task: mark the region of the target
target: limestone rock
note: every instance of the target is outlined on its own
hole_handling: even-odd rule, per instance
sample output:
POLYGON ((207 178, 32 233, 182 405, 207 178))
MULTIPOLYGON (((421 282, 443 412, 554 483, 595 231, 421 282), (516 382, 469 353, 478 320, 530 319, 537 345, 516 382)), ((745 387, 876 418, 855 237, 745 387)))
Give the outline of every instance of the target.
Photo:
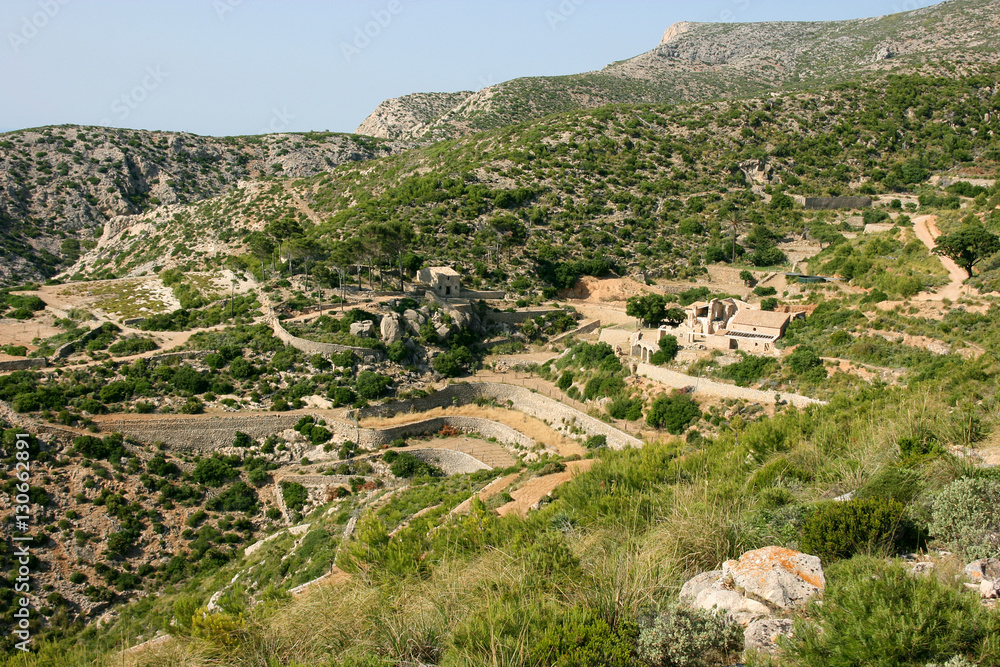
POLYGON ((402 314, 407 327, 409 329, 414 333, 418 333, 421 326, 426 322, 426 318, 420 313, 412 309, 408 309, 402 314))
POLYGON ((722 570, 714 570, 697 575, 685 583, 682 587, 679 596, 682 601, 693 602, 701 592, 707 589, 717 582, 722 577, 722 570))
POLYGON ((980 584, 979 588, 981 599, 996 599, 1000 598, 1000 581, 992 581, 984 579, 980 584))
POLYGON ((723 578, 731 580, 734 586, 745 591, 750 596, 786 610, 800 608, 811 598, 822 593, 825 588, 825 575, 818 557, 779 547, 767 547, 745 553, 737 560, 723 563, 723 578))
POLYGON ((374 324, 371 320, 366 320, 359 322, 355 322, 350 325, 350 334, 361 337, 369 337, 373 334, 374 324))
POLYGON ((725 579, 722 570, 716 570, 697 575, 683 585, 680 594, 680 600, 689 604, 695 608, 728 613, 739 623, 744 626, 758 618, 769 616, 771 611, 765 604, 749 598, 742 593, 733 589, 725 579))
POLYGON ((380 330, 381 338, 386 345, 390 345, 402 339, 403 335, 402 329, 396 317, 386 316, 381 320, 380 330))
POLYGON ((1000 581, 1000 558, 990 558, 973 561, 964 568, 964 574, 974 583, 979 583, 985 580, 996 581, 1000 581))
POLYGON ((452 331, 452 327, 446 324, 442 324, 435 327, 435 331, 440 339, 445 340, 451 335, 452 331))
POLYGON ((762 653, 771 654, 777 649, 777 638, 783 636, 788 637, 792 636, 793 621, 786 619, 774 619, 769 618, 752 621, 746 628, 744 635, 745 641, 744 650, 756 650, 762 653))

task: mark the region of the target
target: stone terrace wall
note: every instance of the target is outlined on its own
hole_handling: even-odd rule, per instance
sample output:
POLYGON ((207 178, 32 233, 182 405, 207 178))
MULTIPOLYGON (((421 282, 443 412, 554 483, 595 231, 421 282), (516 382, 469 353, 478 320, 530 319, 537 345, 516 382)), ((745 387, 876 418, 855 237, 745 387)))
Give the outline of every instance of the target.
POLYGON ((589 322, 588 322, 577 328, 558 335, 549 340, 550 344, 559 342, 573 336, 593 333, 601 328, 601 320, 594 320, 589 322))
POLYGON ((423 412, 434 408, 471 403, 478 399, 492 399, 501 404, 509 403, 512 408, 545 421, 557 430, 569 433, 576 427, 589 436, 602 435, 607 437, 608 446, 617 449, 633 446, 642 446, 642 441, 560 402, 549 398, 525 388, 501 383, 462 383, 451 385, 429 397, 367 408, 359 411, 360 417, 385 416, 409 412, 423 412))
POLYGON ((135 441, 149 444, 161 441, 172 449, 209 451, 223 447, 231 447, 237 431, 243 432, 258 440, 266 439, 270 435, 294 427, 302 415, 277 413, 244 414, 181 417, 177 416, 151 417, 125 416, 98 422, 98 427, 105 432, 121 432, 125 437, 135 441))
POLYGON ((541 309, 541 310, 506 312, 487 312, 483 315, 485 320, 496 323, 521 324, 531 319, 557 312, 562 312, 557 309, 541 309))
POLYGON ((705 394, 724 398, 741 399, 759 403, 774 404, 780 398, 797 407, 803 408, 815 404, 825 405, 823 401, 791 393, 783 393, 759 390, 697 378, 663 368, 640 362, 637 367, 637 374, 644 376, 671 387, 680 388, 691 386, 697 386, 696 394, 705 394))
POLYGON ((285 329, 277 319, 271 319, 270 323, 276 337, 283 342, 295 348, 308 354, 332 355, 350 351, 367 362, 379 362, 382 358, 382 353, 374 349, 348 346, 312 341, 294 336, 285 329))
POLYGON ((872 204, 872 200, 868 197, 806 197, 804 200, 805 209, 820 210, 852 209, 869 208, 872 204))
POLYGON ((443 416, 382 430, 361 429, 361 445, 370 448, 386 445, 397 439, 439 432, 445 425, 465 433, 478 433, 486 438, 492 437, 501 443, 530 449, 535 443, 533 439, 506 425, 481 418, 443 416))
MULTIPOLYGON (((264 440, 269 436, 294 427, 304 414, 272 413, 238 413, 232 415, 151 417, 124 415, 114 419, 99 421, 98 426, 104 432, 120 432, 128 439, 147 444, 162 442, 172 449, 189 451, 210 451, 231 447, 237 431, 246 433, 257 440, 264 440)), ((362 448, 374 449, 408 437, 437 433, 446 425, 464 433, 478 433, 487 438, 491 437, 506 445, 531 449, 535 443, 532 439, 508 426, 482 418, 446 416, 428 419, 382 430, 358 428, 350 424, 326 419, 326 427, 339 441, 357 441, 362 448)))
POLYGON ((34 368, 43 368, 47 366, 47 360, 42 358, 33 358, 29 359, 20 359, 0 361, 0 372, 5 372, 21 370, 28 370, 34 368))

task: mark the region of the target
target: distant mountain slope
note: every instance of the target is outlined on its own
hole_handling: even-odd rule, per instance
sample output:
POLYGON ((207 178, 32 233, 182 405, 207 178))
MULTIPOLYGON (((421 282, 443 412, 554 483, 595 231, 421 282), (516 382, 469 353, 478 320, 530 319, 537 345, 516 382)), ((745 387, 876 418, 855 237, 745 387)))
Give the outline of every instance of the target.
POLYGON ((426 115, 446 99, 439 94, 414 94, 384 103, 356 131, 370 136, 404 139, 438 140, 516 123, 554 113, 615 103, 670 103, 756 96, 775 90, 814 88, 891 70, 912 70, 927 64, 937 70, 943 61, 957 66, 999 62, 1000 4, 997 0, 955 0, 930 7, 883 17, 833 22, 778 22, 734 24, 678 23, 667 30, 659 46, 634 58, 609 65, 600 71, 568 76, 520 78, 491 86, 472 94, 456 93, 460 101, 429 122, 426 115), (410 116, 422 119, 420 123, 407 122, 410 116))
POLYGON ((143 131, 79 126, 58 126, 0 134, 0 282, 35 280, 54 274, 56 266, 74 262, 80 250, 102 234, 104 222, 116 216, 138 214, 160 205, 191 203, 227 192, 240 180, 278 174, 297 177, 310 176, 351 161, 370 159, 395 152, 396 145, 366 137, 326 133, 296 134, 217 138, 181 133, 143 131))

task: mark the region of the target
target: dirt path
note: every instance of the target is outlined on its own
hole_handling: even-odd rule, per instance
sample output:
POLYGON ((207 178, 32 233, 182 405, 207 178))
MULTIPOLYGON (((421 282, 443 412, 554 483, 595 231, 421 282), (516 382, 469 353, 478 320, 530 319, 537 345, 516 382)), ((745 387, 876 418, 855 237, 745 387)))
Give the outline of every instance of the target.
POLYGON ((576 475, 590 469, 594 462, 593 458, 568 462, 564 471, 532 479, 522 486, 511 493, 512 501, 498 508, 497 512, 502 516, 513 514, 521 516, 526 516, 530 509, 556 488, 576 475))
POLYGON ((316 225, 322 224, 322 221, 318 215, 309 207, 307 203, 298 196, 291 187, 291 183, 286 182, 284 187, 286 192, 291 198, 295 208, 303 213, 316 225))
MULTIPOLYGON (((967 273, 950 258, 942 256, 937 256, 941 263, 948 272, 950 281, 948 285, 940 288, 934 293, 922 293, 914 297, 914 300, 933 301, 939 301, 946 298, 952 301, 956 301, 962 297, 971 293, 971 289, 963 284, 967 277, 967 273)), ((942 234, 936 225, 936 216, 932 215, 916 216, 913 221, 915 234, 932 252, 936 246, 935 239, 942 234)))

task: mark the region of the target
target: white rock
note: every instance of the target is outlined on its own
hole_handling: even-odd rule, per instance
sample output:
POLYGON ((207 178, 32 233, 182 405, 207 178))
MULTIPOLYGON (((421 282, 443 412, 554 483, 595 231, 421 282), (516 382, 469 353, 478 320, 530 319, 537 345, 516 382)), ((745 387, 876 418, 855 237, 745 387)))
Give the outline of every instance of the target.
POLYGON ((364 321, 351 323, 349 331, 353 335, 363 337, 369 337, 373 334, 374 324, 371 320, 366 320, 364 321))
POLYGON ((387 316, 382 319, 380 327, 381 338, 386 345, 390 345, 402 339, 403 333, 401 326, 395 317, 387 316))
POLYGON ((983 579, 994 581, 1000 580, 1000 559, 995 558, 977 560, 970 563, 964 568, 964 574, 974 583, 980 583, 983 579))
POLYGON ((768 602, 781 609, 794 609, 802 607, 809 599, 822 593, 825 588, 825 575, 818 557, 779 547, 767 547, 745 553, 737 560, 723 563, 723 577, 732 581, 733 585, 755 598, 768 602))
POLYGON ((983 579, 980 584, 979 589, 981 599, 995 599, 1000 598, 1000 581, 992 581, 983 579))

